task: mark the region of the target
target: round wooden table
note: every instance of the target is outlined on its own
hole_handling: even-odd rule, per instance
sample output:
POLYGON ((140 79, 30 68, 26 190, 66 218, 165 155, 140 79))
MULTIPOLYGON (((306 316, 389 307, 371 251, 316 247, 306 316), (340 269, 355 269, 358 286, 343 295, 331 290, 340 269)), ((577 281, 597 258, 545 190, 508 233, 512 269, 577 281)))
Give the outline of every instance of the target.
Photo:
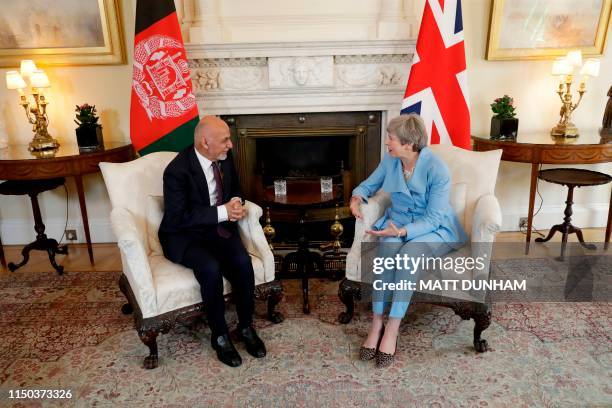
POLYGON ((539 178, 548 182, 563 185, 568 187, 568 193, 567 195, 564 222, 553 226, 545 238, 536 238, 535 242, 546 242, 550 240, 556 232, 562 232, 562 240, 560 260, 564 260, 564 254, 565 248, 569 234, 576 234, 579 241, 582 246, 588 249, 595 250, 597 246, 585 243, 581 229, 573 225, 571 221, 574 188, 592 186, 606 184, 612 181, 612 176, 603 173, 584 169, 560 168, 553 169, 541 170, 538 175, 539 178))
POLYGON ((342 199, 340 188, 334 183, 332 193, 321 193, 319 181, 296 181, 287 183, 287 194, 280 196, 274 194, 274 186, 264 188, 264 201, 266 206, 281 208, 290 208, 298 211, 299 216, 300 236, 298 240, 298 250, 288 254, 283 258, 283 267, 279 277, 292 277, 287 275, 288 267, 292 261, 297 265, 297 278, 301 278, 302 282, 303 302, 303 313, 310 314, 309 295, 309 286, 308 279, 313 274, 315 265, 321 274, 323 270, 323 259, 320 254, 309 250, 309 243, 306 233, 305 225, 306 213, 309 209, 326 207, 334 204, 342 199))
MULTIPOLYGON (((28 151, 28 145, 10 145, 6 148, 0 150, 0 180, 20 180, 47 179, 61 177, 74 177, 76 183, 82 219, 90 261, 93 265, 94 260, 89 228, 83 183, 83 175, 100 172, 98 164, 102 162, 126 162, 135 158, 135 153, 130 142, 121 142, 105 141, 103 149, 91 152, 80 152, 76 144, 63 143, 57 150, 38 154, 28 151)), ((2 245, 0 241, 0 256, 3 266, 6 266, 2 249, 2 245)))
MULTIPOLYGON (((538 172, 540 164, 590 164, 612 162, 612 138, 600 136, 596 131, 589 132, 585 131, 576 138, 570 138, 554 137, 544 132, 534 133, 519 133, 516 140, 495 140, 488 137, 472 136, 474 151, 483 151, 503 149, 501 160, 513 162, 532 163, 531 173, 526 244, 526 252, 528 252, 530 243, 538 172)), ((609 208, 605 239, 607 249, 610 238, 612 214, 612 204, 609 208)))

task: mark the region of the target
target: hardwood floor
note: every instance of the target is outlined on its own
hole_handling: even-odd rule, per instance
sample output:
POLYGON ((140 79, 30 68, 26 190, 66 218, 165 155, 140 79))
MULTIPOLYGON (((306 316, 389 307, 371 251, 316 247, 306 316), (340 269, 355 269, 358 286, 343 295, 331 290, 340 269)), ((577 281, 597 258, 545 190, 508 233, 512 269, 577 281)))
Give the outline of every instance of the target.
MULTIPOLYGON (((122 269, 119 251, 116 243, 102 243, 93 245, 95 265, 90 264, 86 244, 69 244, 68 255, 56 255, 56 261, 65 267, 65 271, 117 271, 122 269)), ((31 251, 29 262, 15 272, 36 272, 49 271, 53 270, 50 264, 46 252, 40 251, 31 251)), ((18 246, 12 245, 4 247, 5 256, 7 263, 12 261, 17 262, 22 259, 21 252, 23 246, 18 246)), ((11 273, 6 269, 0 269, 4 273, 11 273)))
MULTIPOLYGON (((122 269, 118 246, 114 243, 94 244, 95 265, 90 264, 85 244, 69 244, 69 255, 57 255, 58 262, 64 266, 66 272, 71 271, 117 271, 122 269)), ((39 251, 32 251, 30 261, 16 272, 40 272, 53 270, 45 252, 39 251)), ((525 235, 519 232, 500 232, 497 237, 497 242, 510 243, 524 243, 525 235)), ((605 228, 592 228, 583 230, 585 240, 589 242, 603 242, 605 235, 605 228)), ((5 246, 4 249, 7 262, 17 262, 21 260, 21 250, 23 246, 5 246)), ((536 257, 546 253, 545 245, 532 243, 530 255, 536 257)), ((558 233, 550 242, 560 242, 561 237, 558 233)), ((506 251, 502 256, 509 257, 517 254, 506 251)), ((575 235, 570 235, 569 242, 577 242, 575 235)), ((0 273, 11 273, 6 269, 0 269, 0 273)), ((532 239, 536 239, 537 235, 532 235, 532 239)), ((548 231, 542 231, 545 235, 548 231)))

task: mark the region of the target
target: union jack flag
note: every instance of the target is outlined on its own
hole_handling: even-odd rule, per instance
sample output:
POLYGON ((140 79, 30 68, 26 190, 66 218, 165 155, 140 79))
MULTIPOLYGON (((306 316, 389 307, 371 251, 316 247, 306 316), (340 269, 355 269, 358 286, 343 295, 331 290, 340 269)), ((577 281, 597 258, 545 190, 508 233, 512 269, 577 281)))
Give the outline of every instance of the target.
POLYGON ((468 93, 461 5, 461 0, 426 0, 425 7, 416 46, 416 50, 411 67, 401 112, 402 114, 419 113, 426 124, 431 143, 452 144, 470 150, 470 116, 468 104, 468 93))

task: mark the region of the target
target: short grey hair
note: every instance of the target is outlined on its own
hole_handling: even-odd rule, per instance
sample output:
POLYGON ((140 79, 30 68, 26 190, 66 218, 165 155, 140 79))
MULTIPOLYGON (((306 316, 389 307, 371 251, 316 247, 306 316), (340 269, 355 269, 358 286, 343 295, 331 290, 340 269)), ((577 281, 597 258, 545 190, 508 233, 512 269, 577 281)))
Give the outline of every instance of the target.
POLYGON ((423 148, 427 146, 428 138, 427 131, 423 120, 418 114, 410 113, 411 114, 401 115, 390 120, 386 130, 395 134, 402 145, 408 144, 412 144, 414 152, 420 152, 423 148))

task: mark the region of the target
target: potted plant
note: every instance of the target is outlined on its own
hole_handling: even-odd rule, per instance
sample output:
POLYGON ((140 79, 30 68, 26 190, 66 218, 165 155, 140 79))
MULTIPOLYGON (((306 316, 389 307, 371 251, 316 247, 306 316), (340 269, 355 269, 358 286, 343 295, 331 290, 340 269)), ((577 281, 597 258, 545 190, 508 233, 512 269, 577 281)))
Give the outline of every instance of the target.
POLYGON ((493 103, 490 105, 494 115, 491 120, 491 125, 490 136, 493 138, 516 138, 518 127, 518 118, 516 118, 515 108, 513 104, 513 99, 507 95, 504 95, 503 97, 495 99, 493 103))
POLYGON ((76 118, 75 123, 79 126, 76 130, 77 142, 80 150, 97 150, 103 146, 102 126, 98 122, 99 119, 95 105, 90 105, 86 103, 81 106, 77 105, 75 110, 76 114, 76 118))

